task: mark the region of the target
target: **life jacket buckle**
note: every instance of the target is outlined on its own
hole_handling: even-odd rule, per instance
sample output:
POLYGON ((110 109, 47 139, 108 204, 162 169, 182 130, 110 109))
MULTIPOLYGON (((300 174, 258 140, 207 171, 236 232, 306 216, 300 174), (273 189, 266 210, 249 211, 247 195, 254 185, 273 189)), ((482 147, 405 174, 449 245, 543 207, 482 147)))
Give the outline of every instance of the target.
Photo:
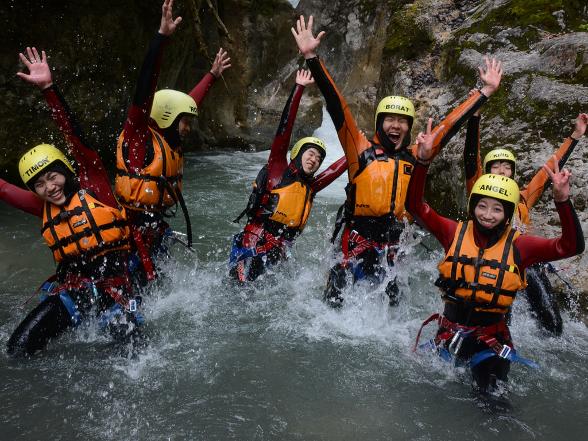
POLYGON ((129 305, 128 308, 129 312, 136 312, 137 310, 137 301, 134 299, 132 299, 128 301, 129 305))
POLYGON ((351 230, 349 234, 349 240, 354 242, 359 243, 359 242, 358 238, 362 238, 356 230, 351 230))

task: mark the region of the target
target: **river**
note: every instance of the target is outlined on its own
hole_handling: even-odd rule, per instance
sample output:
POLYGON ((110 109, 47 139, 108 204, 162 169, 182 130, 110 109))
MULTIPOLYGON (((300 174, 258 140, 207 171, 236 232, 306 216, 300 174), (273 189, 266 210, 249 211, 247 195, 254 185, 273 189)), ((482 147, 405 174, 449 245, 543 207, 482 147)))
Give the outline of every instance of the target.
MULTIPOLYGON (((430 252, 409 234, 402 244, 403 255, 395 268, 403 296, 399 307, 389 308, 380 290, 361 285, 348 292, 344 308, 334 311, 320 301, 328 270, 333 261, 329 240, 338 206, 342 201, 346 176, 318 195, 305 233, 297 240, 290 260, 245 289, 226 280, 230 239, 240 228, 230 221, 245 207, 250 185, 269 153, 222 152, 187 156, 185 192, 195 234, 195 255, 175 248, 176 260, 165 264, 165 277, 145 299, 146 337, 145 348, 115 348, 92 322, 51 343, 46 351, 29 359, 12 359, 0 350, 0 384, 1 439, 12 440, 360 440, 487 440, 586 439, 588 388, 588 332, 585 325, 566 316, 562 338, 548 338, 539 331, 522 300, 516 302, 511 331, 521 355, 536 360, 543 367, 537 371, 514 363, 509 381, 511 410, 490 409, 475 398, 467 372, 450 366, 431 354, 414 355, 410 350, 422 321, 442 306, 434 282, 441 249, 429 238, 423 239, 430 252)), ((55 267, 39 234, 40 222, 4 205, 0 207, 0 268, 4 276, 0 283, 0 346, 4 346, 14 328, 37 300, 22 304, 55 267)), ((329 149, 326 165, 342 155, 331 129, 322 126, 315 134, 326 138, 329 149)), ((180 215, 171 222, 178 231, 184 228, 180 215)), ((434 325, 424 330, 424 339, 433 336, 434 325)))

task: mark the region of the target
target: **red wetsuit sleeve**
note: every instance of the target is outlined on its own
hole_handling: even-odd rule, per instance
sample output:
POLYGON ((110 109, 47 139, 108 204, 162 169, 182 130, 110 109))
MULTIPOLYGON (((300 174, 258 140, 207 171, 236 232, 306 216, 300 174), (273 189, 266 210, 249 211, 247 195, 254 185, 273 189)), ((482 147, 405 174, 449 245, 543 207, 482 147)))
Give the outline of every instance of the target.
POLYGON ((347 168, 347 160, 345 156, 343 156, 332 164, 326 169, 317 176, 315 178, 312 183, 312 188, 315 193, 320 191, 325 188, 329 185, 340 176, 347 168))
POLYGON ((372 145, 370 141, 360 132, 347 104, 324 65, 317 57, 305 60, 308 66, 318 87, 325 99, 327 109, 335 126, 340 141, 346 156, 348 164, 348 172, 350 181, 354 178, 359 169, 359 158, 361 153, 372 145))
POLYGON ((128 167, 132 173, 138 173, 143 167, 146 154, 146 145, 151 136, 149 129, 149 121, 153 98, 157 84, 164 47, 168 41, 169 37, 157 33, 150 45, 148 51, 141 68, 135 94, 127 115, 127 119, 124 126, 124 136, 127 154, 128 167))
POLYGON ((35 195, 32 191, 26 190, 9 183, 1 178, 0 180, 0 199, 11 206, 38 217, 42 217, 44 203, 40 198, 35 195))
POLYGON ((470 194, 474 184, 478 178, 482 175, 482 166, 480 152, 480 116, 473 116, 468 120, 464 152, 464 168, 465 174, 467 195, 470 194))
POLYGON ((284 173, 288 166, 287 155, 294 123, 301 98, 304 90, 304 85, 295 84, 283 110, 278 128, 271 147, 267 170, 268 169, 267 190, 273 189, 280 181, 284 173))
POLYGON ((566 258, 582 253, 585 248, 585 241, 579 220, 571 202, 568 201, 555 204, 559 215, 562 226, 562 232, 559 238, 550 239, 534 236, 522 235, 517 238, 514 243, 519 255, 522 269, 539 262, 548 262, 566 258))
POLYGON ((200 81, 189 93, 189 94, 195 101, 199 108, 206 95, 214 83, 216 79, 209 71, 200 81))
POLYGON ((63 135, 67 143, 69 150, 76 161, 78 166, 78 176, 81 188, 91 191, 95 196, 99 200, 103 203, 115 208, 118 204, 112 191, 106 170, 96 150, 90 148, 88 143, 84 138, 83 134, 79 125, 62 95, 55 86, 51 86, 43 91, 44 98, 51 111, 52 116, 63 135))
MULTIPOLYGON (((529 209, 533 207, 539 199, 550 182, 547 173, 541 168, 534 176, 521 192, 521 196, 526 202, 529 209)), ((562 169, 571 155, 578 141, 570 137, 564 140, 555 154, 558 159, 559 168, 562 169)), ((551 157, 545 162, 552 167, 552 158, 551 157)))
POLYGON ((433 234, 441 244, 446 252, 448 251, 453 241, 458 223, 451 219, 441 216, 424 201, 424 191, 428 167, 417 162, 415 166, 410 181, 406 201, 406 208, 418 224, 433 234))

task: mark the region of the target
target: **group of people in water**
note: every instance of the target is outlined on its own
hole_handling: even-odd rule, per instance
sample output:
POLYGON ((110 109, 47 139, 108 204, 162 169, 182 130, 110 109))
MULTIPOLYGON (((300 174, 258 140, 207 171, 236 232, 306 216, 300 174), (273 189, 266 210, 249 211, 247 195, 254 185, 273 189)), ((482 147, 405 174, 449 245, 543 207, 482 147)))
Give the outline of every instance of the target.
MULTIPOLYGON (((412 220, 436 237, 445 250, 437 281, 445 308, 422 323, 438 322, 436 337, 423 344, 415 343, 415 350, 432 349, 444 358, 470 365, 477 389, 484 392, 494 388, 497 380, 506 380, 511 362, 534 363, 516 354, 507 322, 517 293, 524 292, 528 281, 541 282, 542 264, 584 252, 584 236, 570 199, 570 172, 563 167, 588 125, 588 114, 579 114, 573 132, 522 191, 515 181, 516 163, 514 153, 504 148, 490 151, 481 162, 479 133, 480 109, 499 87, 502 75, 501 62, 488 58, 479 72, 483 87, 473 91, 434 128, 431 118, 413 143, 410 134, 416 116, 413 101, 401 96, 386 96, 377 106, 374 119, 374 134, 369 140, 357 125, 346 102, 317 52, 325 32, 313 35, 313 17, 300 17, 291 31, 309 70, 298 70, 295 84, 284 108, 266 165, 260 170, 245 209, 235 221, 247 216, 245 228, 233 238, 228 273, 239 283, 250 282, 287 257, 289 247, 302 232, 310 215, 315 195, 347 170, 346 200, 339 211, 333 239, 339 261, 329 271, 323 300, 333 308, 344 306, 348 281, 366 281, 382 288, 392 306, 401 301, 400 290, 389 271, 395 261, 401 233, 412 220), (466 121, 467 129, 464 163, 468 198, 467 219, 459 222, 440 215, 422 199, 429 165, 466 121), (287 155, 297 110, 305 88, 314 83, 320 88, 345 155, 317 174, 326 156, 326 144, 318 137, 308 136, 298 140, 287 155), (562 229, 561 237, 549 239, 527 234, 530 210, 550 181, 562 229)), ((189 247, 191 243, 190 221, 182 195, 183 154, 181 145, 209 88, 231 63, 225 50, 218 51, 211 69, 189 93, 173 90, 156 90, 163 50, 182 19, 172 16, 173 0, 164 0, 160 28, 151 43, 139 75, 139 80, 116 150, 116 174, 114 191, 97 151, 89 145, 53 80, 45 53, 29 48, 20 57, 28 72, 17 73, 24 80, 39 87, 66 142, 76 167, 54 146, 42 143, 21 156, 19 171, 28 191, 0 179, 0 200, 42 218, 42 234, 57 263, 56 274, 42 285, 42 300, 19 325, 8 341, 9 354, 30 354, 45 347, 48 341, 95 313, 101 325, 119 339, 133 335, 142 325, 140 288, 158 277, 157 262, 165 253, 165 239, 171 232, 165 219, 168 209, 179 205, 185 215, 189 247)), ((561 334, 561 320, 539 320, 554 334, 561 334)), ((534 290, 527 290, 529 302, 541 314, 534 290)))

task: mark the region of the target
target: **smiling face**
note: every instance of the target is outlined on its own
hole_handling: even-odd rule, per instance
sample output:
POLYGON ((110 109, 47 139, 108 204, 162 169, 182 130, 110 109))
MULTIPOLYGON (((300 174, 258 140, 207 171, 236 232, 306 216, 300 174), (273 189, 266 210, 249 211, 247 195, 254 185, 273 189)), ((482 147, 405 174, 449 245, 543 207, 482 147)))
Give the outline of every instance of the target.
POLYGON ((388 138, 394 145, 395 149, 399 149, 402 145, 405 137, 408 133, 409 129, 409 118, 405 116, 396 114, 386 114, 383 120, 382 125, 382 129, 384 133, 388 138))
POLYGON ((513 170, 511 162, 507 161, 495 161, 490 164, 490 173, 507 177, 512 178, 513 170))
POLYGON ((474 209, 474 216, 482 227, 489 229, 491 229, 501 224, 505 218, 505 212, 503 204, 494 198, 484 197, 479 200, 474 209))
POLYGON ((306 149, 302 155, 301 159, 301 163, 303 170, 305 174, 310 175, 314 174, 319 168, 321 163, 322 157, 320 153, 316 148, 311 147, 306 149))
POLYGON ((45 173, 44 173, 35 180, 34 187, 35 193, 43 200, 59 206, 64 204, 66 201, 66 197, 64 191, 66 180, 66 176, 61 173, 54 171, 50 171, 45 173))

